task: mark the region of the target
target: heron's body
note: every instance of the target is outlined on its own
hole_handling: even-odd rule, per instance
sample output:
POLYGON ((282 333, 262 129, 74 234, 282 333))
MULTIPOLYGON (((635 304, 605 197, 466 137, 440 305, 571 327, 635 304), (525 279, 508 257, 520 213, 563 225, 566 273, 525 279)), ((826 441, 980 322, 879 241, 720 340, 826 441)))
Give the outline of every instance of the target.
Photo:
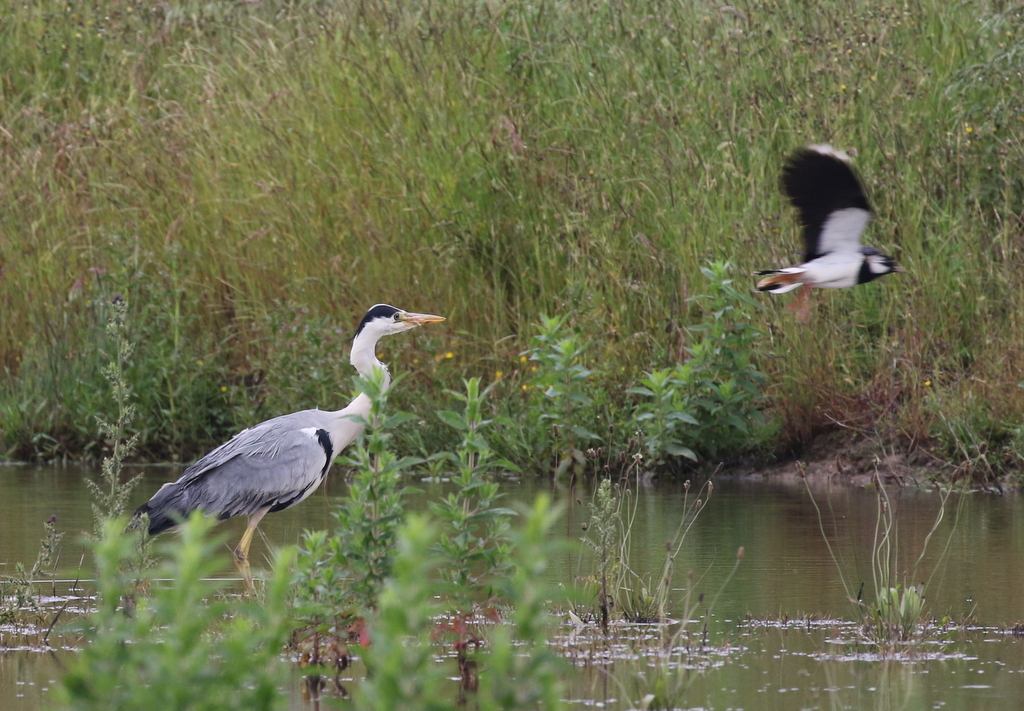
POLYGON ((787 161, 782 178, 784 192, 799 213, 799 220, 803 229, 804 261, 800 265, 758 272, 764 279, 758 282, 756 289, 779 294, 804 286, 804 291, 811 287, 839 289, 863 284, 900 269, 891 257, 881 254, 876 248, 861 246, 860 237, 871 218, 871 210, 861 183, 849 164, 849 156, 826 145, 813 145, 796 151, 787 161))
POLYGON ((318 488, 326 476, 336 455, 352 442, 361 432, 348 426, 348 415, 368 415, 370 401, 362 394, 348 408, 338 411, 305 410, 277 417, 242 431, 189 467, 176 482, 164 485, 139 511, 150 516, 149 532, 154 535, 175 526, 192 511, 198 509, 221 519, 242 515, 252 516, 262 510, 271 513, 286 509, 302 501, 318 488))
MULTIPOLYGON (((247 529, 235 552, 236 561, 250 585, 247 555, 254 529, 265 514, 284 510, 301 502, 316 490, 328 474, 334 458, 360 435, 371 408, 370 398, 362 392, 346 407, 337 411, 310 409, 275 417, 242 431, 188 468, 177 481, 164 485, 151 499, 136 510, 136 516, 148 515, 149 533, 155 535, 175 526, 196 510, 221 519, 244 515, 249 518, 247 529)), ((380 303, 371 308, 364 317, 353 340, 351 363, 362 377, 369 378, 377 367, 384 370, 387 388, 390 382, 386 368, 375 356, 375 346, 380 337, 444 319, 433 315, 408 313, 380 303)))

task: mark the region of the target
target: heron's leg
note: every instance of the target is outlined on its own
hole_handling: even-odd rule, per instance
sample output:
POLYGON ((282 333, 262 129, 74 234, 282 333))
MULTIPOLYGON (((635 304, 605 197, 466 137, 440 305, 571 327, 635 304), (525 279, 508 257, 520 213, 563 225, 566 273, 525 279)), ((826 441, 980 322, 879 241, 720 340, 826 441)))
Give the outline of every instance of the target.
POLYGON ((247 527, 238 545, 234 551, 234 557, 235 563, 245 582, 247 588, 250 592, 254 589, 250 570, 250 566, 248 558, 248 553, 255 529, 265 514, 269 511, 269 507, 265 507, 248 516, 247 527))

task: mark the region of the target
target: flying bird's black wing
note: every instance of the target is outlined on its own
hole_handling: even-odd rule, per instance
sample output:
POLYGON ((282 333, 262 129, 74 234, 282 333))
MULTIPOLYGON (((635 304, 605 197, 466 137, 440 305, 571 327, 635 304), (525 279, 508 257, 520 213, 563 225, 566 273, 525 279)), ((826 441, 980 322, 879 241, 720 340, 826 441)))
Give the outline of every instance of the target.
POLYGON ((860 252, 860 236, 869 221, 871 210, 861 183, 848 163, 846 156, 825 145, 800 148, 790 156, 783 169, 782 184, 785 194, 799 212, 799 221, 803 229, 806 262, 832 252, 860 252))

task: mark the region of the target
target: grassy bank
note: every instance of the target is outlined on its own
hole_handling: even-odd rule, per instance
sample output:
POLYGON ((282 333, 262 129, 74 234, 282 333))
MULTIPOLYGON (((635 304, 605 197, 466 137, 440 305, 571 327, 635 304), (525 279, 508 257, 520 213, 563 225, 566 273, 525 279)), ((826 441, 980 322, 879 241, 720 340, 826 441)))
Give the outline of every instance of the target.
MULTIPOLYGON (((786 298, 738 304, 739 319, 765 334, 750 349, 766 384, 765 420, 750 437, 769 450, 797 446, 836 421, 887 442, 938 444, 937 451, 986 473, 1016 462, 1024 448, 1021 344, 1022 242, 1023 21, 999 3, 856 3, 748 2, 722 8, 684 2, 564 3, 387 2, 368 0, 335 7, 313 3, 183 3, 173 7, 127 2, 7 5, 0 9, 0 289, 0 443, 9 458, 96 454, 104 447, 94 415, 110 416, 100 366, 109 359, 104 327, 113 294, 127 297, 135 351, 130 372, 144 457, 188 459, 246 423, 306 406, 337 407, 350 391, 346 341, 359 315, 376 301, 449 316, 449 325, 385 343, 384 356, 405 377, 393 401, 426 419, 407 445, 418 450, 445 430, 433 413, 452 404, 445 391, 470 374, 501 381, 492 393, 504 412, 523 421, 544 402, 531 387, 538 361, 520 361, 543 314, 560 315, 584 345, 593 445, 605 443, 608 424, 628 438, 636 395, 626 393, 649 371, 684 362, 715 313, 689 298, 712 289, 700 270, 711 260, 729 260, 742 290, 746 272, 789 262, 799 243, 794 221, 776 186, 783 156, 796 145, 823 141, 854 148, 877 213, 867 239, 897 257, 909 273, 846 292, 823 294, 805 325, 785 310, 786 298)), ((547 456, 551 444, 535 433, 505 447, 525 460, 547 456)))

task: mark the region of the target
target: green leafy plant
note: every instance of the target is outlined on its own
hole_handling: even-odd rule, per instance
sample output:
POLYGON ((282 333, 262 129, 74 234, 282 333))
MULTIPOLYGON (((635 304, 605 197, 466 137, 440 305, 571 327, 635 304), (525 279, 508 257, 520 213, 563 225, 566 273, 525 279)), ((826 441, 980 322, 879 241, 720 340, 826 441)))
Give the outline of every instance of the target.
POLYGON ((483 408, 494 385, 481 391, 479 377, 464 381, 465 393, 449 392, 464 405, 464 412, 444 411, 438 413, 443 421, 462 435, 462 440, 454 452, 442 453, 441 457, 456 468, 451 481, 458 486, 458 490, 439 500, 430 502, 429 507, 441 524, 438 551, 445 563, 441 570, 442 579, 450 586, 452 596, 460 607, 470 601, 464 597, 474 595, 491 581, 504 574, 509 566, 509 525, 515 510, 495 506, 494 502, 499 498, 499 483, 488 476, 496 470, 519 471, 515 465, 505 460, 495 458, 486 438, 486 429, 494 422, 483 417, 483 408))
POLYGON ((495 585, 511 567, 509 530, 514 510, 494 505, 499 496, 499 483, 488 476, 496 469, 517 471, 511 462, 495 458, 487 441, 486 431, 493 421, 484 417, 483 411, 494 385, 481 391, 479 377, 464 381, 465 393, 449 392, 464 405, 463 412, 441 411, 438 416, 463 437, 454 452, 443 452, 438 456, 456 468, 452 479, 458 490, 439 500, 430 502, 428 507, 440 523, 440 533, 436 552, 443 564, 439 567, 440 577, 445 584, 451 621, 440 626, 438 637, 452 637, 458 662, 462 689, 468 690, 476 686, 476 662, 470 658, 470 650, 479 648, 481 640, 471 629, 472 619, 479 604, 491 604, 496 594, 495 585))
POLYGON ((681 379, 679 368, 666 368, 648 372, 639 385, 629 389, 627 393, 642 396, 648 399, 637 404, 634 413, 636 424, 643 433, 644 458, 643 469, 653 471, 665 466, 669 457, 684 457, 695 462, 697 458, 692 448, 682 443, 694 443, 694 431, 700 428, 700 424, 696 418, 684 409, 690 405, 683 394, 688 382, 681 379))
POLYGON ((545 580, 551 558, 565 545, 552 541, 551 531, 559 515, 545 494, 537 497, 532 508, 524 512, 522 528, 512 533, 513 569, 499 584, 500 592, 512 609, 507 623, 494 626, 490 631, 487 647, 488 651, 480 677, 478 704, 481 711, 511 711, 519 709, 541 709, 553 711, 563 708, 561 680, 565 672, 566 662, 547 643, 551 621, 546 611, 549 605, 562 602, 565 596, 545 580))
POLYGON ((732 266, 726 262, 713 262, 700 270, 710 283, 710 292, 692 297, 688 300, 700 306, 705 316, 704 322, 688 328, 698 339, 686 351, 688 358, 677 366, 650 371, 626 393, 639 397, 632 415, 643 435, 643 469, 649 472, 661 471, 680 457, 696 462, 698 453, 707 457, 716 457, 749 449, 752 445, 752 426, 762 421, 761 410, 767 378, 756 366, 758 331, 750 322, 750 314, 758 307, 748 295, 738 290, 728 275, 732 266))
MULTIPOLYGON (((369 673, 355 693, 355 707, 367 711, 388 711, 395 709, 442 711, 464 707, 463 697, 451 698, 444 693, 447 681, 443 666, 436 663, 433 647, 434 617, 440 610, 430 580, 444 560, 436 555, 437 529, 422 516, 413 515, 399 533, 393 574, 382 590, 377 611, 366 623, 371 644, 361 651, 369 673)), ((523 517, 524 528, 511 534, 513 568, 498 584, 501 596, 510 603, 510 620, 489 626, 485 651, 480 658, 480 681, 473 705, 483 711, 511 711, 540 708, 555 711, 562 707, 560 678, 566 664, 546 643, 549 621, 544 607, 559 595, 543 582, 550 557, 558 545, 550 542, 550 530, 557 517, 546 496, 541 496, 523 517)))
POLYGON ((326 664, 339 671, 348 665, 347 643, 361 634, 363 617, 376 608, 381 588, 392 573, 397 533, 404 511, 400 472, 421 460, 397 457, 389 447, 394 429, 411 418, 403 413, 389 414, 386 409, 388 391, 383 371, 377 371, 371 379, 357 379, 357 387, 370 398, 371 408, 363 438, 349 449, 345 462, 353 471, 348 496, 335 511, 336 527, 333 533, 307 530, 300 545, 294 580, 294 606, 302 627, 296 635, 305 660, 316 668, 326 664))
POLYGON ((688 300, 700 305, 706 317, 703 323, 690 327, 690 331, 699 334, 699 341, 687 350, 690 358, 678 367, 677 377, 683 391, 683 410, 695 419, 697 426, 691 431, 693 443, 712 457, 723 451, 734 451, 744 449, 751 430, 751 424, 760 420, 760 407, 767 378, 756 366, 758 330, 750 321, 750 316, 758 307, 749 294, 737 289, 729 275, 731 263, 718 261, 701 268, 701 272, 710 282, 710 292, 692 297, 688 300))
POLYGON ((538 372, 528 384, 543 395, 545 404, 541 420, 550 424, 552 435, 553 472, 557 477, 574 473, 585 465, 584 445, 601 438, 584 425, 590 418, 593 399, 589 392, 589 382, 594 373, 583 364, 583 356, 589 345, 584 342, 580 333, 570 330, 565 316, 549 317, 541 315, 536 334, 530 338, 530 348, 522 354, 538 364, 538 372))
POLYGON ((438 559, 432 550, 438 533, 424 516, 412 515, 398 531, 393 569, 394 574, 382 588, 376 613, 367 621, 368 637, 373 641, 361 651, 368 675, 355 694, 355 708, 369 711, 384 711, 392 709, 443 711, 457 708, 444 690, 447 680, 443 668, 435 662, 431 638, 434 627, 434 615, 440 610, 433 596, 432 573, 437 569, 438 559))
POLYGON ((219 585, 211 578, 227 562, 218 552, 223 543, 208 537, 214 523, 197 512, 181 526, 181 535, 160 545, 167 558, 151 575, 166 582, 151 585, 151 597, 135 597, 136 577, 125 569, 136 553, 134 538, 124 532, 125 519, 107 519, 98 539, 90 542, 97 561, 97 608, 84 622, 85 647, 73 657, 56 693, 61 709, 120 711, 154 708, 205 711, 237 709, 284 709, 286 700, 279 690, 285 669, 277 659, 286 637, 291 553, 278 554, 261 602, 217 597, 219 585))

